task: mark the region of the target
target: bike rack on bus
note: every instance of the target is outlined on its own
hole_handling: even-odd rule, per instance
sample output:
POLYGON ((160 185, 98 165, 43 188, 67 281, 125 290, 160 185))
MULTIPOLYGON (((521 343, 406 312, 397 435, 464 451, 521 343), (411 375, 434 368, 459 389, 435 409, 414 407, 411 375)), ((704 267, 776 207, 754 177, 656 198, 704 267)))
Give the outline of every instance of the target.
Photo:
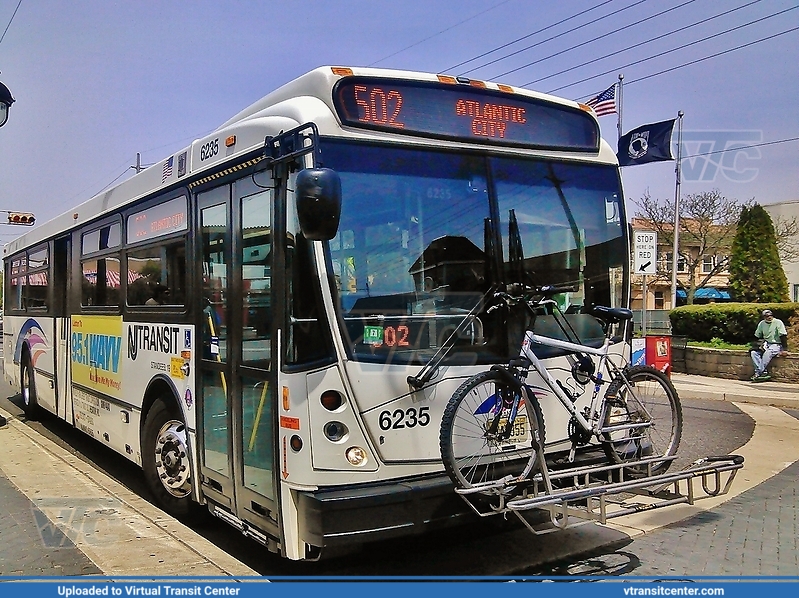
MULTIPOLYGON (((565 529, 593 521, 602 524, 617 517, 679 504, 693 505, 696 500, 723 495, 728 492, 738 470, 743 467, 744 458, 739 455, 703 457, 681 470, 652 475, 652 468, 666 461, 673 461, 676 457, 649 457, 620 464, 582 466, 553 471, 546 469, 523 481, 511 475, 494 482, 483 482, 466 489, 457 488, 456 492, 463 498, 475 513, 482 517, 513 513, 534 533, 539 534, 565 529), (524 518, 522 513, 533 509, 549 511, 549 522, 537 527, 524 518), (623 494, 637 495, 639 501, 633 504, 613 498, 623 494), (695 486, 698 479, 700 487, 695 486)), ((544 461, 541 453, 539 463, 544 461)))
POLYGON ((315 166, 321 164, 321 155, 318 140, 318 129, 314 123, 309 122, 288 131, 282 132, 276 136, 265 137, 264 156, 269 163, 290 162, 308 153, 313 153, 315 166))

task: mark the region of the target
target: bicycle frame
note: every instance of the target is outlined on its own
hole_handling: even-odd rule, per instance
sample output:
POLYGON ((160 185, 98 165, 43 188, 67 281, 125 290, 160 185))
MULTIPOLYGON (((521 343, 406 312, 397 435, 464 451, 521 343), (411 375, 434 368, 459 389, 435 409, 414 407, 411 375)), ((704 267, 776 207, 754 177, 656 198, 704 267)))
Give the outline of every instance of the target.
MULTIPOLYGON (((601 419, 597 420, 597 426, 593 425, 582 415, 573 402, 566 394, 545 366, 532 350, 532 345, 537 344, 570 351, 585 353, 599 357, 598 373, 600 377, 603 369, 611 365, 613 374, 618 369, 608 358, 610 343, 607 337, 600 348, 586 347, 582 345, 549 337, 538 335, 528 330, 525 334, 521 349, 521 356, 529 360, 533 368, 544 380, 563 406, 575 419, 584 430, 597 434, 599 431, 597 427, 601 419)), ((595 413, 596 401, 599 394, 597 385, 591 398, 590 413, 595 413)), ((599 413, 600 418, 603 414, 599 413)))
MULTIPOLYGON (((601 347, 596 348, 554 338, 535 334, 527 329, 521 348, 521 356, 529 360, 533 368, 544 380, 563 406, 574 418, 585 431, 589 431, 598 437, 603 433, 619 431, 627 429, 648 427, 650 423, 646 422, 623 424, 605 428, 601 427, 607 405, 604 394, 600 396, 599 383, 596 384, 589 408, 589 412, 594 423, 589 422, 577 408, 545 366, 532 350, 532 345, 537 344, 580 353, 588 354, 599 357, 599 364, 597 377, 601 380, 603 368, 608 374, 608 382, 616 375, 621 376, 629 390, 629 384, 622 371, 610 358, 609 349, 612 343, 610 339, 606 337, 601 347)), ((640 407, 646 412, 645 407, 639 403, 640 407)), ((650 418, 650 413, 645 414, 650 418)))

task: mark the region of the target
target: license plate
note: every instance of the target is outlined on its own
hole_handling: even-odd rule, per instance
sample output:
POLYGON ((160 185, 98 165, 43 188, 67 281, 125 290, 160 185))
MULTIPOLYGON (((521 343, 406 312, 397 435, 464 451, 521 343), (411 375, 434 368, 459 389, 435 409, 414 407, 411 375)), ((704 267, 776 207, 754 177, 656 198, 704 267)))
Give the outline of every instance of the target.
MULTIPOLYGON (((503 448, 515 448, 515 445, 526 443, 529 439, 527 423, 527 417, 519 414, 514 421, 510 437, 503 443, 503 448)), ((506 426, 507 420, 502 420, 501 422, 502 426, 506 426)))

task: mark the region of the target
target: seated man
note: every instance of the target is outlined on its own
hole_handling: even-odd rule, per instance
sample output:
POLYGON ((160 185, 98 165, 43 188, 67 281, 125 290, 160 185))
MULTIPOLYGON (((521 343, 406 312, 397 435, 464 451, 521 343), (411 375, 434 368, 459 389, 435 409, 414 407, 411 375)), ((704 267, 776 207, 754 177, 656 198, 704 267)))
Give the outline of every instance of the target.
POLYGON ((759 323, 755 332, 755 336, 758 342, 762 341, 762 350, 751 350, 751 356, 755 370, 752 381, 757 382, 770 380, 772 376, 768 375, 767 367, 774 356, 787 356, 787 332, 784 324, 781 320, 774 317, 771 310, 767 309, 762 312, 763 319, 759 323))

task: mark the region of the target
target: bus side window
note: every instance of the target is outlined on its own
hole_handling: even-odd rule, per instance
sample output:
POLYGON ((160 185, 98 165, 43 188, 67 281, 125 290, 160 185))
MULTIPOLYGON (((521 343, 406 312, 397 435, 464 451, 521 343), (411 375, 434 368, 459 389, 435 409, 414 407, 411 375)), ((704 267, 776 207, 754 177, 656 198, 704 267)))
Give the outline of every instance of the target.
POLYGON ((126 300, 128 306, 176 306, 183 305, 185 301, 186 259, 185 241, 182 237, 180 240, 135 250, 128 253, 126 265, 127 269, 127 291, 126 300))
POLYGON ((120 297, 120 261, 117 256, 82 261, 82 296, 81 305, 86 306, 118 306, 120 297))

